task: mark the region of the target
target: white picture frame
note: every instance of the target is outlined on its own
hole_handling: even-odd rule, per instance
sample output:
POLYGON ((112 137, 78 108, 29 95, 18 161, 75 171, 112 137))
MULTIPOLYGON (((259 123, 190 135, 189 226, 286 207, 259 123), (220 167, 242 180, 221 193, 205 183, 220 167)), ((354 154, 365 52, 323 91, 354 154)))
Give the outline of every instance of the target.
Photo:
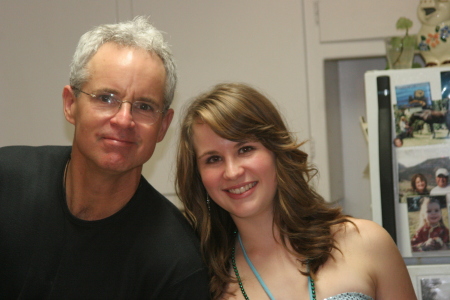
POLYGON ((418 300, 446 300, 450 299, 450 260, 448 264, 420 265, 415 265, 407 266, 416 295, 418 300), (433 296, 430 295, 430 288, 432 291, 433 296))

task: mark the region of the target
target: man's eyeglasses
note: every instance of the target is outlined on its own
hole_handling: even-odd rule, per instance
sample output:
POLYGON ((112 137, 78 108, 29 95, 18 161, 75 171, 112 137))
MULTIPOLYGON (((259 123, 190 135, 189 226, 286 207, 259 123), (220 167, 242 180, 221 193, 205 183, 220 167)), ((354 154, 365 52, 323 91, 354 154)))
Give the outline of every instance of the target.
POLYGON ((137 101, 133 102, 119 99, 119 97, 114 94, 110 93, 94 94, 85 92, 78 88, 72 86, 72 89, 78 91, 91 97, 91 103, 94 108, 107 114, 111 116, 117 113, 120 109, 123 103, 129 103, 131 107, 131 111, 133 115, 133 119, 137 122, 145 123, 149 125, 153 124, 158 121, 159 118, 163 111, 157 109, 153 103, 144 101, 137 101))

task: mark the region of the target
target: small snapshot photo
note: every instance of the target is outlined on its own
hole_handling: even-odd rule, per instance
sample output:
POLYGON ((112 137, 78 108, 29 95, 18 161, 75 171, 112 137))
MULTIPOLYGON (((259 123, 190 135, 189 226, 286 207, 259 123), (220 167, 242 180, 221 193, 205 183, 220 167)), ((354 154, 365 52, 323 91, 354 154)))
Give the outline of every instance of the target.
POLYGON ((429 82, 425 82, 421 83, 412 84, 404 85, 400 85, 395 87, 396 94, 397 104, 399 108, 412 108, 416 107, 425 108, 431 108, 431 91, 429 82))
POLYGON ((395 174, 398 178, 398 199, 400 203, 406 203, 406 198, 410 196, 438 195, 450 193, 450 183, 448 179, 450 168, 449 148, 444 145, 434 145, 428 146, 397 149, 395 157, 397 164, 397 169, 395 174))
POLYGON ((450 115, 448 114, 449 106, 449 97, 444 98, 440 95, 433 101, 431 97, 430 85, 428 82, 414 84, 395 86, 397 103, 393 105, 395 128, 395 133, 393 143, 395 147, 432 145, 450 142, 449 136, 450 120, 450 115))
POLYGON ((450 300, 450 275, 431 275, 433 276, 420 277, 420 292, 421 300, 450 300))
MULTIPOLYGON (((413 253, 421 253, 426 252, 439 254, 439 251, 448 250, 449 248, 449 235, 448 204, 446 199, 446 195, 438 196, 431 196, 413 196, 407 198, 408 218, 410 234, 411 248, 413 253)), ((413 255, 417 257, 421 255, 413 255)))

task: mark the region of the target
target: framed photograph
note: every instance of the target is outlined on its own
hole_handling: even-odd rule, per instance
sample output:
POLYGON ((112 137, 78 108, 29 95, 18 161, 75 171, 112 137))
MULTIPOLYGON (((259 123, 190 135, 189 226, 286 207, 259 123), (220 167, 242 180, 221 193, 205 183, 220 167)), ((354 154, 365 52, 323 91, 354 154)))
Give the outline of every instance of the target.
POLYGON ((408 266, 408 270, 417 296, 418 300, 450 300, 450 265, 424 265, 408 266))

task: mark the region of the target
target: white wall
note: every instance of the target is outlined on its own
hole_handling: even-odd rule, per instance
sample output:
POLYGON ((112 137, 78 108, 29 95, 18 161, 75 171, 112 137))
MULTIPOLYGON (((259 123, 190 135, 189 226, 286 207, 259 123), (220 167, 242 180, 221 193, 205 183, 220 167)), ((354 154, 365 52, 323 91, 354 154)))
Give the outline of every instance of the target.
POLYGON ((359 117, 362 116, 367 120, 366 113, 364 82, 364 73, 369 70, 379 69, 383 69, 386 64, 386 58, 372 58, 370 59, 364 59, 342 60, 338 62, 339 90, 340 97, 339 111, 341 122, 340 126, 342 142, 342 147, 343 173, 336 176, 342 176, 341 180, 344 187, 344 197, 341 203, 345 212, 359 218, 372 219, 370 187, 369 168, 368 145, 359 122, 359 117))
MULTIPOLYGON (((39 1, 16 0, 2 2, 0 12, 0 129, 0 146, 18 144, 37 145, 52 144, 67 145, 71 143, 72 127, 63 118, 61 94, 63 86, 68 83, 69 63, 80 35, 94 25, 128 19, 135 15, 150 15, 153 25, 165 32, 174 52, 179 69, 179 84, 174 105, 178 117, 181 106, 188 99, 221 81, 243 81, 258 87, 279 105, 291 128, 302 140, 308 138, 309 123, 307 109, 302 9, 302 1, 294 0, 275 1, 267 0, 236 0, 220 1, 198 0, 183 1, 175 0, 154 1, 134 0, 79 0, 61 1, 57 0, 39 1)), ((155 187, 174 201, 173 176, 173 167, 178 119, 176 117, 167 136, 158 146, 152 160, 144 166, 144 175, 155 187)))
POLYGON ((114 22, 116 18, 115 6, 104 6, 102 1, 79 0, 75 1, 62 1, 56 0, 38 1, 18 0, 10 1, 1 1, 0 9, 0 146, 18 144, 36 145, 49 144, 69 144, 72 136, 71 126, 67 125, 63 116, 61 95, 63 86, 68 84, 69 64, 72 55, 80 35, 98 22, 114 22))

